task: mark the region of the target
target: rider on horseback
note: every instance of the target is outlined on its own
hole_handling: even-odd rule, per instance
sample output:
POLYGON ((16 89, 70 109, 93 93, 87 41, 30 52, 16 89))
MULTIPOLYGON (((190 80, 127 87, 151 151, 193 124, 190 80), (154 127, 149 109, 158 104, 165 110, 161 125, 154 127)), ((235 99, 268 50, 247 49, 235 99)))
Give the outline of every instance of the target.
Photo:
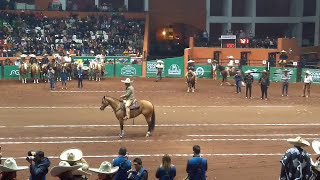
POLYGON ((63 63, 71 63, 71 59, 70 54, 67 50, 66 55, 63 59, 63 63))
POLYGON ((280 66, 284 66, 287 62, 288 57, 285 50, 282 50, 279 58, 280 60, 279 59, 279 64, 280 66))
POLYGON ((35 63, 37 63, 36 56, 33 54, 31 54, 29 55, 30 59, 29 61, 31 65, 35 63))
POLYGON ((232 71, 234 61, 234 57, 232 56, 227 57, 229 58, 229 62, 226 68, 227 73, 227 77, 230 77, 230 71, 232 71))
POLYGON ((135 99, 134 93, 134 89, 131 85, 130 83, 134 81, 130 81, 130 78, 126 78, 126 80, 121 80, 121 82, 125 83, 126 89, 126 93, 123 95, 119 97, 124 99, 123 100, 123 101, 125 105, 126 109, 126 117, 125 115, 124 120, 126 120, 130 118, 130 106, 135 99))
MULTIPOLYGON (((195 77, 195 81, 197 82, 197 76, 195 72, 195 65, 193 63, 196 61, 190 60, 188 61, 187 70, 189 71, 190 69, 195 77)), ((185 74, 185 76, 187 79, 188 72, 185 74)))

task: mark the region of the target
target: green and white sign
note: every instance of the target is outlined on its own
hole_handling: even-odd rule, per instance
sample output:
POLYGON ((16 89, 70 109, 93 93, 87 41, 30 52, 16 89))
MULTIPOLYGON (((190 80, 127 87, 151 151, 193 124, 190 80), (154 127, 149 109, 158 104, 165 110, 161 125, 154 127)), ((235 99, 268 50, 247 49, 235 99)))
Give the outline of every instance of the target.
POLYGON ((4 66, 4 79, 18 79, 19 77, 19 73, 18 66, 4 66))
POLYGON ((146 64, 146 76, 149 77, 155 77, 156 75, 156 64, 157 64, 155 60, 151 60, 153 61, 147 61, 146 64))
POLYGON ((310 71, 313 82, 311 83, 316 84, 320 84, 320 70, 318 69, 309 69, 303 68, 301 74, 301 81, 304 82, 305 74, 305 73, 308 69, 310 71))
POLYGON ((211 65, 195 65, 195 71, 197 75, 197 77, 202 78, 210 78, 212 77, 211 73, 212 73, 211 69, 211 65))
MULTIPOLYGON (((281 77, 283 73, 284 68, 280 68, 272 67, 270 69, 270 73, 269 75, 270 81, 275 82, 282 82, 281 77)), ((295 68, 285 68, 291 71, 289 73, 288 71, 289 79, 290 77, 289 82, 294 82, 295 84, 297 77, 297 69, 295 68)))
POLYGON ((262 75, 262 73, 261 72, 267 69, 265 68, 267 67, 259 66, 242 66, 242 70, 244 73, 248 70, 251 70, 252 72, 251 74, 254 78, 254 80, 259 80, 262 75))
POLYGON ((164 75, 167 77, 183 77, 184 75, 184 57, 179 57, 177 58, 173 58, 165 59, 164 62, 164 75))
POLYGON ((116 73, 115 73, 117 77, 127 77, 138 76, 142 76, 142 65, 137 64, 131 65, 119 64, 114 65, 116 66, 116 73))

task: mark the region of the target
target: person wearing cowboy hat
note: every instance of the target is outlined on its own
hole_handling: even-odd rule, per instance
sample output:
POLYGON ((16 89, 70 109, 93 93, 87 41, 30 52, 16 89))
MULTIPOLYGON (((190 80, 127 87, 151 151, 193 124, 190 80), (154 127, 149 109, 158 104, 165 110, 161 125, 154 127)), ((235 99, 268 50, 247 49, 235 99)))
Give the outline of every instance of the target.
POLYGON ((212 69, 212 76, 213 80, 217 80, 217 60, 213 60, 211 65, 212 69))
MULTIPOLYGON (((197 82, 197 74, 195 72, 195 65, 192 63, 196 62, 190 59, 188 62, 187 69, 189 71, 193 71, 192 72, 195 77, 195 81, 197 82)), ((187 79, 188 72, 185 74, 185 76, 187 79)))
POLYGON ((288 72, 290 72, 290 70, 286 69, 284 69, 283 72, 282 76, 281 74, 282 86, 282 96, 284 96, 284 92, 286 92, 286 96, 288 96, 288 86, 290 78, 290 75, 289 77, 288 72))
POLYGON ((244 81, 246 84, 246 98, 253 99, 251 98, 252 84, 254 79, 252 75, 251 76, 252 71, 251 70, 247 70, 245 73, 247 74, 244 79, 244 81))
POLYGON ((13 158, 7 158, 4 163, 3 165, 0 165, 1 179, 2 180, 16 180, 17 178, 17 171, 25 170, 28 169, 28 166, 18 166, 16 162, 13 158))
POLYGON ((112 167, 112 166, 110 162, 106 161, 105 161, 103 162, 102 162, 99 168, 89 168, 89 172, 90 171, 97 173, 98 173, 98 180, 113 180, 113 176, 117 171, 118 173, 119 167, 120 166, 112 167))
POLYGON ((29 61, 31 65, 35 63, 37 63, 36 56, 33 54, 31 54, 29 55, 30 59, 29 61))
POLYGON ((234 65, 234 57, 232 56, 228 56, 229 62, 227 65, 226 69, 227 75, 227 77, 230 77, 230 72, 232 69, 234 65))
POLYGON ((63 57, 63 63, 71 63, 71 59, 69 51, 66 51, 66 56, 63 57))
POLYGON ((280 59, 279 62, 280 66, 282 64, 286 64, 288 57, 285 50, 282 50, 280 55, 279 58, 280 59))
POLYGON ((313 81, 311 74, 311 73, 308 69, 305 73, 304 82, 303 90, 303 94, 302 97, 307 97, 307 98, 310 97, 310 88, 313 81), (308 94, 307 96, 305 95, 306 89, 308 94))
POLYGON ((60 161, 58 166, 54 166, 50 171, 51 176, 56 177, 57 177, 61 180, 72 180, 73 178, 73 171, 75 171, 82 167, 79 165, 71 166, 68 162, 64 161, 60 161))
POLYGON ((5 48, 1 54, 1 57, 9 57, 9 56, 6 49, 5 48))
POLYGON ((315 176, 316 176, 315 180, 320 180, 320 141, 318 140, 314 140, 312 143, 312 147, 314 151, 318 156, 316 159, 316 162, 313 162, 311 158, 310 158, 312 166, 313 166, 313 171, 315 172, 315 176))
POLYGON ((25 57, 26 59, 27 55, 23 54, 20 56, 21 60, 19 61, 24 62, 25 62, 25 57))
POLYGON ((261 97, 262 101, 263 99, 267 100, 267 93, 268 87, 270 84, 269 76, 267 71, 265 70, 261 72, 262 74, 261 79, 260 77, 259 81, 261 88, 261 95, 262 93, 261 97))
POLYGON ((78 77, 78 88, 83 88, 83 73, 82 66, 80 65, 78 65, 78 69, 77 73, 78 77))
POLYGON ((312 168, 311 161, 309 155, 306 151, 302 149, 302 147, 309 146, 311 146, 309 142, 300 137, 295 137, 297 138, 290 138, 286 140, 295 147, 288 149, 280 161, 281 165, 281 171, 280 175, 279 180, 293 180, 297 179, 302 180, 309 180, 313 179, 313 174, 311 168, 312 168))
POLYGON ((130 118, 130 106, 135 99, 134 90, 133 86, 131 84, 133 81, 130 80, 130 78, 126 78, 126 80, 121 80, 121 82, 125 84, 126 90, 125 94, 119 97, 122 98, 126 108, 126 114, 124 118, 124 120, 126 120, 130 118))
POLYGON ((71 148, 64 150, 60 155, 60 160, 68 162, 71 166, 77 165, 81 165, 82 170, 87 171, 89 167, 89 165, 85 159, 83 158, 83 154, 81 150, 77 148, 71 148))
POLYGON ((156 82, 159 78, 161 81, 162 77, 162 73, 164 68, 164 62, 161 60, 157 60, 156 69, 156 74, 157 78, 156 76, 156 82))

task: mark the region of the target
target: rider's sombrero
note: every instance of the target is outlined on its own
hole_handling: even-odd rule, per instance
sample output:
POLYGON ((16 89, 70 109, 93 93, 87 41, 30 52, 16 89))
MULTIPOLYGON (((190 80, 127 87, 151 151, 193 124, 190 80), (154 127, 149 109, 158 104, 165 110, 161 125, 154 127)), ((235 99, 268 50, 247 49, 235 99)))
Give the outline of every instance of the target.
POLYGON ((196 61, 190 60, 189 59, 188 63, 194 63, 196 61))
POLYGON ((229 59, 234 59, 234 57, 232 56, 228 56, 229 59))
POLYGON ((312 147, 316 154, 317 153, 319 156, 320 154, 320 141, 316 140, 315 139, 312 143, 312 147))
POLYGON ((94 58, 101 58, 101 55, 98 55, 94 58))
POLYGON ((81 150, 76 148, 69 148, 71 149, 67 149, 62 152, 60 156, 60 159, 63 161, 71 161, 73 162, 78 161, 82 158, 83 154, 81 150))
POLYGON ((3 52, 7 52, 6 48, 5 50, 4 48, 3 52))
POLYGON ((310 143, 306 140, 298 136, 299 137, 293 138, 291 138, 287 139, 287 143, 288 141, 289 143, 294 145, 295 146, 301 147, 304 146, 310 146, 310 143))
POLYGON ((28 169, 28 166, 18 166, 16 162, 13 158, 7 158, 2 166, 1 164, 0 167, 0 172, 12 172, 22 170, 28 169))
POLYGON ((129 79, 131 78, 126 78, 126 80, 122 80, 120 81, 127 84, 130 83, 134 82, 129 79))
POLYGON ((116 173, 119 169, 119 166, 112 167, 112 164, 110 162, 106 161, 105 161, 101 163, 100 168, 89 168, 89 171, 92 171, 97 173, 108 174, 112 174, 116 173))
POLYGON ((49 55, 47 54, 42 55, 45 57, 49 55))
POLYGON ((66 51, 66 55, 70 55, 69 51, 66 51))
POLYGON ((28 57, 26 56, 28 55, 23 54, 19 57, 24 58, 28 57))
POLYGON ((283 72, 290 72, 290 70, 286 69, 284 69, 283 72))
POLYGON ((165 63, 161 60, 157 60, 157 63, 165 63))
POLYGON ((64 161, 60 161, 59 165, 54 167, 50 170, 50 174, 54 177, 55 177, 65 172, 69 171, 73 171, 78 169, 81 168, 81 165, 77 165, 71 166, 70 165, 68 162, 64 161))
POLYGON ((305 73, 310 75, 311 73, 308 69, 305 73))
POLYGON ((286 53, 286 51, 284 50, 282 50, 281 53, 286 53))
POLYGON ((31 54, 28 56, 32 58, 36 57, 34 54, 31 54))
POLYGON ((254 71, 248 70, 246 71, 244 72, 246 73, 252 73, 254 71))

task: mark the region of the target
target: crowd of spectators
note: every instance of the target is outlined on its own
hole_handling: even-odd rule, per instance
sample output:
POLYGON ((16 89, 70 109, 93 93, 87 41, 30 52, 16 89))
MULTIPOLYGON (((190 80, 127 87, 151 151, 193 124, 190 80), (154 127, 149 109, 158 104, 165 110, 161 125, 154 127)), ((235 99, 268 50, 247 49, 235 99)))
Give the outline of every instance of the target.
POLYGON ((71 15, 65 18, 52 18, 44 16, 42 13, 28 14, 22 12, 20 15, 1 11, 0 16, 0 56, 5 57, 19 56, 22 54, 34 54, 37 56, 47 54, 51 55, 55 53, 62 54, 67 51, 78 56, 83 56, 91 54, 102 54, 108 56, 119 56, 133 54, 141 54, 143 47, 145 20, 127 19, 118 13, 112 13, 111 15, 97 16, 89 16, 82 18, 76 15, 71 15))

